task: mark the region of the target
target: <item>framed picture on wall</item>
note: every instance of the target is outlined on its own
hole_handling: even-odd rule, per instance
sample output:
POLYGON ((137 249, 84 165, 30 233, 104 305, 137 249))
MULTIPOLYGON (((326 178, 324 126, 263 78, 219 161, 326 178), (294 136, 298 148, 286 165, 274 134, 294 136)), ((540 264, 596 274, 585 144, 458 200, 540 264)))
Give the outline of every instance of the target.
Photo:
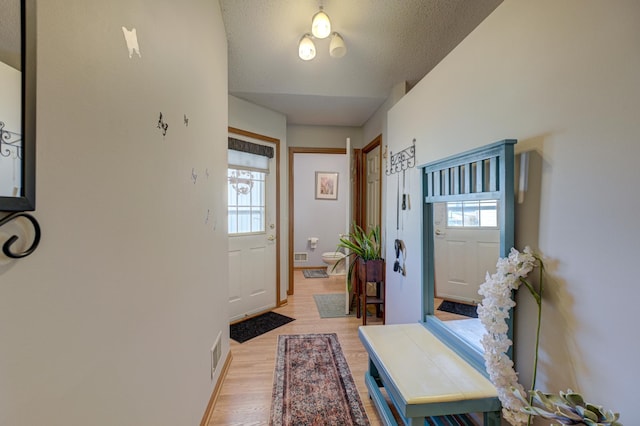
POLYGON ((337 200, 338 190, 338 172, 316 172, 315 177, 315 199, 337 200))

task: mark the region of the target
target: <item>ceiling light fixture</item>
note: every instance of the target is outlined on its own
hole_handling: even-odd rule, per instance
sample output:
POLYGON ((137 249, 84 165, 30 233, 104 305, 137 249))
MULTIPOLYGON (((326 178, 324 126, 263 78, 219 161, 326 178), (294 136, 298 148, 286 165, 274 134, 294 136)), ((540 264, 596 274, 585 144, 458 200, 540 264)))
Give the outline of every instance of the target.
POLYGON ((314 59, 316 55, 316 49, 314 39, 324 39, 331 35, 329 50, 330 56, 336 58, 342 58, 346 53, 347 49, 344 40, 340 34, 336 32, 331 33, 331 23, 329 17, 324 11, 321 5, 319 11, 313 15, 311 33, 306 33, 300 38, 298 49, 298 55, 302 60, 307 61, 314 59))
POLYGON ((299 46, 299 57, 305 61, 312 60, 316 55, 316 49, 312 39, 311 38, 311 34, 307 33, 300 39, 299 46))
POLYGON ((312 21, 312 33, 316 38, 323 39, 327 37, 331 34, 331 25, 330 20, 327 14, 323 11, 323 7, 320 5, 320 10, 313 16, 312 21))
POLYGON ((335 58, 339 58, 343 57, 346 53, 347 49, 343 39, 338 32, 334 32, 331 39, 330 44, 330 56, 335 58))

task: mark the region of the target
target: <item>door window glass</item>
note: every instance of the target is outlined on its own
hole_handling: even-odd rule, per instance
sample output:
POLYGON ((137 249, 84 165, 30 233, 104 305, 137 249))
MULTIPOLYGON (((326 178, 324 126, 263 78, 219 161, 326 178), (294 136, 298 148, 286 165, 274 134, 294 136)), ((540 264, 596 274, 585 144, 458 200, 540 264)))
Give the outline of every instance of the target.
POLYGON ((266 173, 262 171, 239 169, 230 167, 228 170, 228 233, 233 235, 265 232, 265 183, 266 173))
POLYGON ((476 201, 447 202, 447 226, 452 227, 497 228, 498 204, 497 200, 479 200, 476 201))

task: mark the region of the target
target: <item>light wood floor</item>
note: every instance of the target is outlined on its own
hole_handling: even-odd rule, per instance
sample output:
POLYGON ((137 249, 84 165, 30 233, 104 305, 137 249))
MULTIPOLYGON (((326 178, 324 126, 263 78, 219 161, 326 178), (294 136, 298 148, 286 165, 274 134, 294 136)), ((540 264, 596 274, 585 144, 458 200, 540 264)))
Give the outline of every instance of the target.
MULTIPOLYGON (((337 293, 344 291, 344 276, 337 277, 305 279, 301 271, 294 271, 295 294, 288 297, 288 304, 273 311, 292 317, 296 320, 277 329, 242 344, 231 340, 231 350, 233 359, 223 384, 208 426, 229 425, 268 425, 271 406, 277 335, 284 334, 336 333, 356 384, 371 425, 382 425, 380 419, 368 395, 364 381, 364 374, 368 366, 368 357, 357 335, 358 327, 362 324, 362 320, 354 317, 332 318, 321 319, 319 315, 312 294, 337 293)), ((366 325, 381 324, 382 320, 369 315, 366 325)), ((448 319, 465 318, 450 313, 448 319)))

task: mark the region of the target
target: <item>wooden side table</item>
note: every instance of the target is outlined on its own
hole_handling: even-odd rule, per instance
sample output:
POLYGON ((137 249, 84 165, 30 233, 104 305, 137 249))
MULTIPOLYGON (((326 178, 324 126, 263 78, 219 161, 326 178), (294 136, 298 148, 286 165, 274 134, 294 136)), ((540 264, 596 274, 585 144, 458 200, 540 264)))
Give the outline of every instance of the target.
POLYGON ((382 316, 383 324, 385 323, 385 291, 384 287, 385 275, 385 263, 383 259, 366 261, 358 260, 358 265, 356 285, 356 313, 358 318, 362 315, 363 321, 363 325, 366 325, 367 315, 367 305, 375 305, 377 318, 382 316), (367 282, 375 283, 376 287, 376 296, 367 296, 367 282))

